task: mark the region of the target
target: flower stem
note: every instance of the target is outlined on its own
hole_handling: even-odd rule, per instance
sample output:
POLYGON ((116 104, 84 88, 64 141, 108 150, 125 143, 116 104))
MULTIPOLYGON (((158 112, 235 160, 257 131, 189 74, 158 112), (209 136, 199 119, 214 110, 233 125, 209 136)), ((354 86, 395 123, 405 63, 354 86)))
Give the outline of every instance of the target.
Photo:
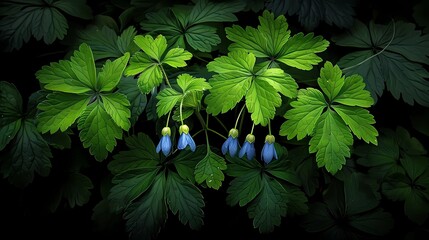
MULTIPOLYGON (((181 125, 183 125, 184 124, 183 119, 182 111, 183 101, 185 97, 184 95, 183 98, 181 100, 179 108, 180 115, 181 125)), ((197 112, 198 114, 198 111, 197 112)))
POLYGON ((244 103, 239 113, 235 123, 234 128, 237 128, 238 123, 238 119, 239 120, 242 113, 245 108, 245 104, 244 103))
POLYGON ((255 124, 253 122, 250 134, 254 135, 253 134, 255 124))
POLYGON ((170 83, 166 73, 164 69, 160 63, 159 65, 166 81, 167 84, 171 89, 172 87, 170 83))
POLYGON ((203 118, 200 112, 198 111, 196 111, 196 115, 198 119, 204 130, 205 134, 207 149, 207 155, 210 151, 210 148, 208 134, 208 126, 207 128, 206 123, 203 118))
POLYGON ((271 129, 270 120, 268 123, 269 135, 273 135, 271 133, 271 129))
POLYGON ((170 115, 172 111, 171 109, 168 114, 166 123, 166 127, 168 127, 169 123, 170 115))

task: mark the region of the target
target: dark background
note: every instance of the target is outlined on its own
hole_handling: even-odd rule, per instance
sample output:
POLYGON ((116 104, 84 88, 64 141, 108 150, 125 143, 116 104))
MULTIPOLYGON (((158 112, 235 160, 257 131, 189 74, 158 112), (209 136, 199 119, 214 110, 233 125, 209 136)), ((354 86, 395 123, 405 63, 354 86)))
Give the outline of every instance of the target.
MULTIPOLYGON (((9 184, 6 179, 0 179, 0 239, 40 238, 45 239, 128 239, 128 235, 124 229, 124 221, 118 216, 107 219, 114 224, 106 229, 100 228, 91 218, 95 206, 101 199, 100 187, 109 175, 106 165, 110 158, 101 163, 92 160, 88 154, 86 149, 82 149, 80 141, 76 137, 73 141, 72 150, 53 150, 52 169, 51 174, 47 179, 36 175, 33 183, 23 189, 18 188, 9 184), (56 212, 52 214, 47 207, 50 202, 50 197, 53 191, 52 182, 56 179, 60 179, 66 168, 68 161, 72 161, 75 151, 82 151, 82 159, 89 158, 82 172, 90 178, 94 185, 90 202, 81 207, 70 208, 65 201, 61 202, 56 212)), ((170 214, 167 223, 160 233, 158 239, 244 239, 248 240, 259 239, 314 239, 314 235, 307 234, 296 222, 290 222, 287 218, 283 218, 281 226, 276 228, 274 233, 262 235, 253 227, 252 220, 248 219, 246 208, 230 207, 225 203, 227 177, 220 190, 202 189, 206 205, 204 209, 205 215, 203 228, 198 231, 193 231, 179 222, 176 216, 170 214)), ((42 66, 64 58, 66 48, 58 41, 49 46, 32 39, 19 50, 9 53, 1 53, 1 80, 14 83, 22 95, 25 104, 30 94, 40 89, 39 84, 34 75, 42 66)), ((398 20, 414 22, 412 15, 414 5, 420 2, 415 0, 401 1, 377 1, 361 0, 356 3, 355 18, 365 22, 371 19, 375 19, 381 23, 389 22, 391 18, 398 20)), ((410 107, 401 101, 395 100, 387 90, 379 101, 371 110, 377 122, 375 128, 384 127, 394 128, 398 125, 406 127, 410 125, 409 115, 422 110, 419 106, 410 107)), ((396 222, 395 228, 385 239, 393 239, 404 234, 403 230, 411 227, 404 214, 394 215, 396 222)), ((241 26, 249 25, 257 26, 259 13, 247 12, 242 12, 237 14, 241 26)), ((330 26, 322 22, 314 31, 316 35, 322 35, 325 39, 330 40, 331 36, 343 30, 330 26)), ((344 49, 336 46, 331 42, 326 60, 335 60, 344 55, 344 49)), ((286 16, 290 26, 302 31, 296 16, 286 16)), ((94 15, 104 11, 103 6, 95 1, 88 1, 92 7, 94 15)), ((394 204, 382 206, 388 211, 398 213, 397 208, 404 208, 402 203, 394 204)), ((408 128, 412 135, 419 139, 428 139, 408 128)), ((124 146, 120 140, 117 147, 111 156, 124 146)), ((220 138, 211 143, 219 146, 223 143, 220 138)), ((146 122, 145 129, 154 129, 149 127, 146 122)), ((424 146, 429 146, 426 141, 424 146)))

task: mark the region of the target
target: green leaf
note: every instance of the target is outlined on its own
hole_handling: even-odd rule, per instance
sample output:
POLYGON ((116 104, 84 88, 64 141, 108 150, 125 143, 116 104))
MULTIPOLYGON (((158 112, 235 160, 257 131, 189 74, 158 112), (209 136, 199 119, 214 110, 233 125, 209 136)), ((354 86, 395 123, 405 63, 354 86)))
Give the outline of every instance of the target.
POLYGON ((156 176, 154 181, 149 190, 139 199, 131 204, 125 211, 124 217, 126 220, 126 229, 129 233, 129 238, 133 240, 142 239, 151 239, 157 236, 161 228, 166 221, 168 216, 167 211, 167 205, 165 200, 166 182, 166 178, 164 172, 162 172, 156 176))
POLYGON ((196 165, 194 173, 196 182, 200 184, 204 182, 206 183, 208 187, 215 189, 219 189, 224 179, 224 175, 222 171, 227 168, 224 158, 211 151, 208 151, 205 157, 196 165))
POLYGON ((61 188, 61 192, 63 197, 67 199, 70 207, 73 208, 76 206, 82 206, 89 202, 91 194, 90 190, 94 187, 91 181, 88 177, 77 172, 71 172, 67 177, 61 188))
POLYGON ((159 86, 162 82, 163 77, 162 72, 157 63, 155 63, 151 60, 149 56, 141 52, 136 52, 131 58, 129 64, 125 70, 125 76, 132 76, 140 74, 138 78, 137 84, 140 89, 144 94, 148 94, 153 88, 159 86))
POLYGON ((4 81, 0 81, 0 151, 4 149, 7 144, 14 138, 21 126, 21 122, 22 106, 22 98, 19 92, 16 88, 14 84, 4 81))
POLYGON ((259 233, 265 233, 272 232, 275 226, 279 226, 281 222, 281 217, 286 216, 287 210, 287 191, 283 187, 277 180, 271 179, 265 175, 262 179, 262 187, 261 191, 257 197, 251 203, 248 208, 248 213, 250 218, 253 218, 253 225, 255 228, 259 228, 259 233))
POLYGON ((320 37, 316 37, 311 33, 304 36, 301 32, 291 37, 285 17, 281 15, 276 18, 269 11, 265 10, 259 18, 260 25, 256 29, 247 25, 246 29, 236 25, 226 28, 227 38, 233 42, 229 48, 230 51, 237 50, 244 50, 249 51, 257 57, 267 58, 267 62, 275 61, 283 63, 290 66, 309 71, 312 67, 323 60, 315 54, 325 50, 330 43, 320 37))
POLYGON ((70 15, 76 17, 87 20, 92 19, 92 12, 91 8, 87 5, 86 4, 86 0, 60 0, 59 1, 55 1, 52 5, 60 9, 70 15))
POLYGON ((231 157, 228 155, 226 155, 227 160, 230 162, 227 166, 226 172, 228 176, 235 177, 239 177, 243 175, 250 174, 255 170, 253 169, 260 169, 262 168, 261 164, 257 161, 247 161, 243 159, 236 157, 231 157))
POLYGON ((187 180, 185 180, 178 175, 177 173, 173 172, 169 172, 167 176, 166 189, 166 193, 165 193, 168 205, 173 214, 177 215, 178 212, 180 222, 185 225, 188 224, 191 229, 196 230, 201 228, 203 224, 203 219, 204 213, 202 209, 205 205, 202 193, 198 188, 187 180))
POLYGON ((10 143, 10 147, 9 151, 5 153, 4 158, 0 161, 3 177, 8 178, 10 182, 17 186, 24 187, 33 181, 34 176, 34 172, 45 177, 49 175, 51 167, 50 159, 52 156, 49 146, 43 138, 38 132, 32 120, 28 119, 21 122, 21 126, 17 132, 14 139, 10 143))
POLYGON ((116 124, 126 131, 128 131, 131 125, 129 119, 131 115, 131 113, 129 109, 130 104, 126 96, 120 93, 107 93, 109 94, 105 94, 101 95, 101 97, 105 111, 106 111, 116 124))
POLYGON ((230 22, 237 21, 236 17, 233 13, 241 11, 244 7, 242 2, 239 1, 223 2, 214 3, 207 0, 198 0, 187 18, 189 24, 197 24, 207 22, 230 22))
POLYGON ((40 83, 42 83, 44 88, 48 90, 64 92, 65 93, 73 93, 77 94, 84 93, 88 92, 92 90, 92 86, 87 84, 79 79, 76 75, 72 69, 70 61, 61 60, 57 63, 55 62, 50 64, 50 66, 44 66, 39 70, 35 74, 40 83))
POLYGON ((255 125, 256 124, 260 124, 265 127, 268 124, 269 120, 274 118, 275 114, 276 108, 280 106, 282 101, 280 96, 272 86, 268 83, 264 81, 257 81, 255 80, 250 87, 246 95, 246 104, 248 111, 251 113, 251 117, 255 125))
POLYGON ((39 6, 33 2, 29 3, 16 3, 16 8, 20 11, 12 11, 0 20, 0 33, 1 39, 7 41, 7 50, 11 51, 15 49, 20 49, 24 43, 28 42, 32 36, 37 40, 43 39, 46 44, 52 44, 57 39, 62 40, 66 35, 68 27, 67 21, 63 14, 59 10, 52 6, 53 7, 47 5, 39 6))
POLYGON ((415 30, 414 24, 399 21, 387 26, 376 24, 370 22, 369 27, 356 20, 356 25, 347 33, 334 37, 336 44, 342 46, 349 46, 367 49, 377 49, 375 52, 368 50, 352 52, 341 58, 337 64, 346 69, 345 74, 350 75, 356 73, 362 75, 373 98, 377 100, 377 95, 382 96, 385 81, 387 90, 391 92, 396 99, 402 97, 405 102, 413 106, 415 102, 424 106, 429 106, 428 97, 429 82, 425 79, 429 78, 429 73, 422 64, 427 64, 429 52, 429 35, 421 35, 420 30, 415 30))
POLYGON ((178 48, 173 48, 168 51, 162 61, 162 63, 167 64, 172 67, 176 68, 180 67, 184 67, 187 66, 186 60, 190 60, 192 58, 192 54, 189 52, 181 48, 180 48, 176 47, 178 48))
POLYGON ((244 206, 250 202, 261 192, 263 184, 262 182, 263 178, 260 169, 254 168, 255 169, 250 169, 246 173, 235 178, 231 181, 227 190, 228 195, 226 200, 229 205, 233 206, 239 203, 240 207, 244 206))
POLYGON ((332 101, 349 106, 369 107, 373 105, 374 101, 370 94, 370 92, 364 89, 365 87, 365 83, 360 75, 355 74, 345 78, 344 84, 341 89, 337 96, 332 101))
POLYGON ((71 147, 71 139, 69 135, 74 133, 70 130, 69 130, 65 132, 57 132, 53 134, 44 134, 43 137, 45 140, 50 146, 61 150, 66 149, 70 149, 71 147))
POLYGON ((87 43, 90 46, 93 52, 94 58, 96 61, 101 59, 110 58, 118 58, 122 56, 127 52, 131 54, 135 53, 138 49, 133 40, 137 33, 135 28, 131 26, 124 30, 121 35, 118 36, 116 32, 111 28, 107 26, 103 26, 101 27, 92 27, 78 32, 78 41, 87 43))
POLYGON ((374 117, 370 114, 368 110, 356 107, 342 106, 335 106, 334 104, 333 108, 352 131, 354 135, 358 137, 358 139, 363 139, 365 142, 370 143, 377 145, 377 139, 378 133, 376 129, 371 125, 375 123, 374 117))
POLYGON ((174 107, 177 103, 179 101, 183 98, 183 95, 172 88, 163 88, 156 97, 159 100, 156 105, 157 107, 157 113, 159 117, 160 117, 170 112, 174 107))
POLYGON ((87 86, 92 89, 97 89, 97 85, 96 70, 93 56, 91 48, 85 43, 83 43, 79 46, 79 50, 76 50, 73 55, 70 59, 70 67, 73 72, 78 80, 87 86))
POLYGON ((278 68, 270 68, 263 72, 255 78, 255 81, 264 81, 270 84, 275 90, 279 92, 285 96, 290 98, 294 98, 297 97, 297 92, 298 86, 294 79, 288 74, 283 71, 282 69, 278 68))
POLYGON ((308 213, 309 208, 308 205, 308 200, 304 192, 297 187, 288 186, 287 190, 288 208, 287 216, 299 216, 308 213))
POLYGON ((382 236, 386 235, 391 232, 391 231, 394 226, 394 221, 391 214, 380 209, 377 209, 366 214, 360 215, 355 215, 350 217, 349 224, 353 227, 363 232, 371 234, 377 236, 382 236))
POLYGON ((130 170, 142 168, 155 167, 160 162, 159 158, 159 154, 156 153, 156 149, 154 144, 150 138, 146 134, 142 133, 138 133, 138 135, 135 135, 125 138, 125 142, 129 150, 121 151, 117 154, 113 156, 113 160, 108 165, 108 169, 113 173, 111 174, 117 175, 123 172, 130 170))
POLYGON ((338 66, 337 65, 333 66, 331 62, 326 62, 320 72, 320 76, 317 80, 318 84, 321 88, 330 101, 331 101, 336 98, 339 93, 343 87, 344 83, 344 76, 342 76, 342 72, 338 66))
POLYGON ((312 88, 305 89, 299 89, 297 101, 290 102, 290 106, 294 107, 286 112, 285 117, 288 120, 281 125, 279 134, 283 136, 287 136, 289 140, 297 136, 298 141, 302 139, 307 135, 312 135, 315 127, 323 111, 327 105, 323 95, 319 90, 312 88))
POLYGON ((142 168, 129 169, 119 174, 114 176, 112 182, 114 185, 111 189, 108 197, 109 203, 113 210, 117 212, 122 210, 129 206, 133 201, 146 192, 152 184, 155 178, 158 173, 159 169, 158 167, 146 167, 142 168))
POLYGON ((123 73, 128 62, 130 56, 128 52, 126 52, 124 56, 118 58, 112 62, 108 59, 103 66, 102 70, 99 73, 98 77, 97 88, 101 92, 108 92, 113 90, 118 84, 123 75, 123 73))
POLYGON ((78 121, 79 136, 85 148, 89 148, 91 155, 94 155, 97 161, 101 161, 107 158, 108 152, 112 152, 116 144, 116 139, 122 139, 122 132, 120 127, 116 124, 103 107, 101 103, 95 102, 87 107, 81 116, 78 121))
MULTIPOLYGON (((274 176, 279 179, 286 181, 293 184, 297 186, 301 186, 301 180, 299 179, 297 174, 291 169, 290 162, 286 160, 286 159, 279 156, 280 159, 278 161, 274 161, 268 165, 266 167, 266 172, 274 176)), ((276 152, 279 153, 279 151, 276 152)))
POLYGON ((172 161, 177 171, 177 172, 181 178, 189 180, 192 183, 196 182, 195 181, 194 172, 196 166, 200 160, 202 155, 206 154, 205 149, 206 151, 206 145, 198 145, 195 152, 187 151, 181 151, 172 161))
POLYGON ((426 195, 422 191, 418 191, 414 190, 408 194, 404 204, 404 211, 408 218, 409 218, 414 222, 420 225, 423 225, 426 220, 428 219, 429 211, 428 209, 429 205, 429 201, 427 198, 429 195, 426 191, 426 195))
POLYGON ((130 121, 131 125, 133 125, 137 122, 139 117, 143 112, 147 104, 147 99, 146 95, 142 93, 138 87, 134 78, 130 77, 125 77, 127 78, 122 78, 117 87, 118 87, 118 92, 123 94, 126 95, 126 96, 130 103, 130 108, 131 114, 130 121))
POLYGON ((234 73, 242 75, 240 76, 245 76, 251 77, 256 60, 256 58, 254 54, 242 50, 240 51, 233 51, 228 53, 228 56, 223 56, 215 58, 215 59, 207 64, 208 71, 219 73, 221 74, 226 73, 234 73))
POLYGON ((396 129, 396 136, 397 142, 403 151, 408 154, 413 155, 423 155, 427 153, 426 149, 419 140, 411 136, 407 130, 400 126, 399 125, 396 129))
POLYGON ((350 147, 353 143, 353 137, 349 130, 344 123, 338 114, 331 110, 329 110, 322 114, 316 127, 316 130, 314 135, 310 141, 310 147, 309 149, 310 153, 316 152, 316 160, 319 168, 320 167, 324 166, 330 173, 334 174, 343 167, 346 161, 345 157, 350 157, 350 147))
POLYGON ((38 109, 42 111, 38 116, 38 130, 44 133, 48 132, 48 131, 52 134, 60 130, 63 132, 67 130, 84 112, 90 100, 89 95, 82 95, 65 93, 55 92, 49 94, 46 99, 38 105, 38 109))
POLYGON ((213 27, 205 25, 194 25, 190 27, 189 27, 184 35, 186 40, 190 47, 191 47, 196 50, 198 50, 202 52, 209 52, 213 51, 213 46, 217 46, 221 41, 220 37, 217 34, 217 29, 213 27))
POLYGON ((177 78, 177 82, 183 93, 195 91, 203 91, 211 88, 210 84, 206 82, 206 78, 196 78, 190 75, 191 74, 183 73, 185 74, 180 74, 177 78))
POLYGON ((155 39, 150 35, 141 36, 143 35, 136 35, 134 39, 135 44, 146 53, 149 57, 158 62, 161 62, 162 55, 163 55, 167 48, 167 41, 164 36, 160 35, 158 35, 155 39))

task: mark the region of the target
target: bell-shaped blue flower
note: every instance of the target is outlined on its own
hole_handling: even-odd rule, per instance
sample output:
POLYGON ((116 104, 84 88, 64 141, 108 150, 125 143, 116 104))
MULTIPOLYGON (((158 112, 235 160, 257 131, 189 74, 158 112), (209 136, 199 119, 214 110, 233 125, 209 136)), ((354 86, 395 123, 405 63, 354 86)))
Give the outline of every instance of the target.
POLYGON ((278 159, 278 158, 274 145, 275 141, 275 137, 272 135, 267 135, 265 139, 265 143, 262 150, 261 155, 261 159, 267 164, 269 164, 272 160, 273 158, 278 159))
POLYGON ((239 153, 239 157, 241 158, 245 155, 246 155, 248 160, 252 160, 255 156, 255 149, 254 145, 255 137, 253 134, 248 134, 246 137, 245 141, 242 148, 240 149, 239 153))
POLYGON ((224 155, 229 151, 230 156, 235 156, 236 152, 237 153, 239 147, 238 138, 237 140, 238 134, 238 130, 234 128, 229 131, 229 136, 227 140, 223 143, 221 150, 224 155))
POLYGON ((184 124, 179 127, 179 131, 180 135, 178 142, 178 149, 181 150, 185 149, 189 144, 189 146, 192 152, 196 150, 196 145, 192 137, 189 133, 189 127, 185 124, 184 124))
POLYGON ((162 149, 163 154, 167 157, 170 152, 172 147, 172 143, 170 138, 171 134, 171 131, 169 127, 164 127, 162 130, 162 136, 156 148, 156 152, 159 153, 162 149))

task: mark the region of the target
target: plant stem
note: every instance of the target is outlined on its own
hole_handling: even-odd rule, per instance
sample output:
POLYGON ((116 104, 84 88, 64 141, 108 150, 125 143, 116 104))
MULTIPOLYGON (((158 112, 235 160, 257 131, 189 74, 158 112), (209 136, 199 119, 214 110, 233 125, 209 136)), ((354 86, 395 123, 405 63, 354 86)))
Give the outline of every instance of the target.
POLYGON ((162 65, 160 63, 159 65, 166 81, 167 84, 171 89, 172 87, 170 83, 166 73, 162 65))

